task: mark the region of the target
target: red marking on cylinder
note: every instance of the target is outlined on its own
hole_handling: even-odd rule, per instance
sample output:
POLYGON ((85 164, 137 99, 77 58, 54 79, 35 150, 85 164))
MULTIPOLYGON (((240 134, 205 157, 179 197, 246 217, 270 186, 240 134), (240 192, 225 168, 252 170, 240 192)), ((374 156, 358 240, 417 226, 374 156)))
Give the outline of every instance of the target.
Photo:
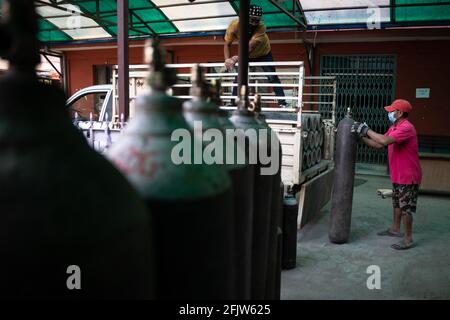
POLYGON ((124 152, 122 159, 114 159, 114 164, 123 172, 128 175, 136 174, 150 180, 153 179, 156 173, 160 167, 160 164, 153 160, 158 156, 159 152, 155 151, 143 152, 132 147, 124 152))

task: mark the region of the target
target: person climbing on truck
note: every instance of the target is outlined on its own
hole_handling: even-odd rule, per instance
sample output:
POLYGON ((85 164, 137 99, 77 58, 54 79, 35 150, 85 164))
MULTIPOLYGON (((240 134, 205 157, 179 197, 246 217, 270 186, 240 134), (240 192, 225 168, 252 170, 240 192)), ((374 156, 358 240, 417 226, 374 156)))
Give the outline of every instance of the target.
MULTIPOLYGON (((266 28, 262 20, 263 11, 262 7, 255 5, 251 5, 249 8, 249 30, 250 34, 249 47, 249 62, 274 62, 273 58, 269 38, 266 32, 266 28)), ((232 70, 238 61, 238 56, 231 56, 232 42, 239 39, 239 19, 235 19, 230 24, 227 29, 224 39, 225 41, 224 48, 225 66, 228 71, 232 70)), ((280 78, 276 75, 268 75, 267 77, 270 83, 277 84, 281 84, 280 78)), ((285 95, 283 88, 279 86, 273 87, 277 97, 284 97, 285 95)), ((262 66, 261 68, 266 72, 277 72, 273 66, 262 66)), ((278 101, 278 105, 283 108, 287 106, 286 100, 280 99, 278 101)), ((233 87, 232 95, 237 97, 237 86, 233 87)))

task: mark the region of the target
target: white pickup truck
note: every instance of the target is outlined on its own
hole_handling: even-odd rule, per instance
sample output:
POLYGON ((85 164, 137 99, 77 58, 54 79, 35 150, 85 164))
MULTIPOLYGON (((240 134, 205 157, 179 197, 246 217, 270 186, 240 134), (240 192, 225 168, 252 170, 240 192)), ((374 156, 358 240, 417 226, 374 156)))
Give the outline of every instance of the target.
POLYGON ((66 103, 70 110, 73 118, 75 117, 75 113, 77 113, 80 121, 88 121, 90 113, 92 113, 93 121, 97 122, 101 122, 105 121, 106 114, 112 115, 113 100, 114 90, 113 85, 98 85, 85 88, 78 91, 68 99, 66 103))
MULTIPOLYGON (((305 77, 303 62, 290 62, 272 63, 282 83, 285 93, 284 99, 290 104, 291 108, 282 109, 276 108, 263 108, 268 123, 277 134, 282 144, 282 180, 288 191, 296 195, 299 202, 299 227, 303 226, 312 214, 322 208, 330 199, 334 166, 334 144, 336 81, 333 77, 305 77), (321 105, 325 112, 311 111, 321 105)), ((83 133, 91 146, 102 153, 119 138, 122 130, 126 126, 118 112, 117 101, 117 66, 113 70, 113 84, 88 87, 79 91, 66 102, 74 119, 74 123, 83 133)), ((269 88, 277 85, 265 82, 267 74, 256 68, 269 63, 250 63, 249 84, 251 91, 260 94, 267 107, 278 99, 269 88)), ((207 69, 206 78, 221 79, 224 92, 222 98, 225 103, 234 98, 231 94, 237 73, 221 73, 222 63, 199 64, 207 69)), ((148 67, 144 65, 130 66, 130 118, 134 113, 134 99, 146 89, 145 80, 148 74, 148 67)), ((173 95, 182 99, 189 99, 190 77, 190 68, 194 64, 175 64, 167 66, 177 69, 179 81, 169 90, 173 95)), ((223 107, 223 109, 231 111, 233 107, 223 107)))

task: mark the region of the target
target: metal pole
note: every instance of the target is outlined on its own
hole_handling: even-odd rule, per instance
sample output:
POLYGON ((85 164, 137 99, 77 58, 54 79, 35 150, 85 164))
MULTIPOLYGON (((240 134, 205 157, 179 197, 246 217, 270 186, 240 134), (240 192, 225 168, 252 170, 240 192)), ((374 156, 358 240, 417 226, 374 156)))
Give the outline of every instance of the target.
POLYGON ((62 77, 63 79, 63 74, 59 71, 49 58, 48 58, 46 54, 41 52, 41 56, 43 56, 51 66, 54 70, 55 71, 56 71, 63 81, 62 77))
MULTIPOLYGON (((248 86, 248 76, 249 54, 249 0, 240 0, 239 26, 239 49, 238 53, 239 57, 238 72, 238 86, 239 90, 238 94, 239 96, 242 86, 248 86)), ((245 106, 247 107, 248 90, 246 90, 245 98, 244 96, 245 106)))
POLYGON ((128 18, 129 11, 128 8, 128 0, 118 0, 117 3, 118 29, 118 92, 119 114, 124 114, 126 121, 129 116, 129 57, 128 18))
POLYGON ((298 84, 297 109, 298 107, 297 116, 297 128, 302 128, 303 104, 303 93, 305 80, 305 76, 304 65, 302 64, 299 68, 299 80, 298 84))
MULTIPOLYGON (((306 26, 308 25, 304 12, 302 5, 300 1, 301 0, 294 0, 294 9, 296 6, 298 10, 302 20, 306 26)), ((295 17, 295 14, 294 15, 295 17)))

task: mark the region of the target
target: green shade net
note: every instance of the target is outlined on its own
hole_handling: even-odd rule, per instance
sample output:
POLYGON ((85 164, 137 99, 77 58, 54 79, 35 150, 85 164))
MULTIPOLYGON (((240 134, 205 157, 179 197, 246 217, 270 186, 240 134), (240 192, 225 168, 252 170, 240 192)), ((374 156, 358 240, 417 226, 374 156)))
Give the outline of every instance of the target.
POLYGON ((435 21, 450 20, 450 5, 434 5, 440 3, 448 3, 448 0, 398 0, 394 1, 396 5, 411 4, 424 4, 420 6, 406 7, 397 7, 393 9, 393 15, 395 22, 403 22, 426 21, 435 21), (426 4, 430 4, 427 6, 426 4))
MULTIPOLYGON (((174 33, 178 31, 172 23, 163 20, 168 20, 166 16, 150 1, 146 0, 131 0, 129 4, 130 15, 129 20, 129 37, 140 36, 166 34, 174 33)), ((117 24, 117 5, 115 0, 104 0, 98 1, 98 8, 96 1, 75 0, 70 3, 79 7, 81 11, 93 19, 113 37, 117 36, 118 29, 117 24)), ((40 32, 39 37, 41 41, 46 42, 69 41, 73 39, 65 33, 44 19, 40 19, 40 32)))
MULTIPOLYGON (((130 31, 129 32, 130 36, 141 35, 146 35, 165 34, 177 32, 177 30, 171 22, 161 22, 161 20, 168 20, 166 16, 150 1, 146 0, 131 0, 129 4, 130 15, 129 20, 130 31)), ((115 0, 100 0, 98 9, 100 19, 96 20, 99 25, 103 27, 114 36, 117 35, 117 5, 115 0)), ((95 16, 97 11, 97 6, 96 1, 73 1, 71 2, 80 7, 82 11, 91 15, 95 16)))
POLYGON ((39 19, 39 26, 40 30, 39 35, 39 40, 43 42, 64 41, 69 41, 73 39, 70 37, 65 33, 61 31, 56 27, 50 23, 43 19, 39 19))
MULTIPOLYGON (((450 4, 447 4, 450 0, 391 0, 391 14, 392 22, 400 26, 414 24, 418 25, 439 24, 448 24, 450 20, 450 4), (419 6, 407 7, 398 7, 407 4, 416 4, 419 6), (441 5, 435 4, 444 3, 441 5)), ((179 31, 173 23, 169 21, 165 14, 150 0, 129 0, 130 17, 129 26, 129 33, 130 37, 179 33, 179 31)), ((93 19, 113 37, 117 37, 117 0, 101 0, 97 2, 93 0, 74 0, 68 2, 79 7, 82 11, 93 19)), ((268 0, 251 0, 250 3, 261 6, 264 12, 263 21, 268 28, 285 27, 298 27, 297 23, 286 14, 268 0)), ((40 30, 39 39, 44 42, 61 42, 74 40, 64 32, 45 19, 39 19, 40 30)), ((285 1, 278 1, 279 5, 295 16, 299 21, 304 21, 302 13, 296 7, 293 11, 294 1, 289 0, 285 1)), ((239 0, 229 0, 237 15, 239 12, 239 0)), ((171 4, 171 0, 167 0, 167 4, 171 4)), ((0 4, 5 0, 0 0, 0 4)), ((354 5, 358 5, 357 0, 354 5)))
MULTIPOLYGON (((70 36, 60 30, 55 26, 43 19, 39 19, 38 23, 40 31, 39 34, 39 40, 43 42, 60 41, 68 41, 72 40, 70 36)), ((0 0, 0 13, 3 14, 2 12, 2 8, 4 1, 5 0, 0 0)))

